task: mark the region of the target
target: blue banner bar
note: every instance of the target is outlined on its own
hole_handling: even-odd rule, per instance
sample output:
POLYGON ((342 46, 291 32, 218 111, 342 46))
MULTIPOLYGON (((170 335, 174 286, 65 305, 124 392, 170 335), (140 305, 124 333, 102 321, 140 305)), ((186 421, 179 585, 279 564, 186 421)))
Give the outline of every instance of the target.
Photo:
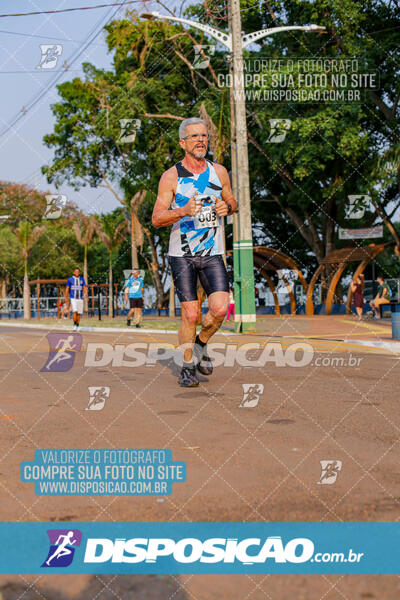
POLYGON ((2 551, 0 555, 0 574, 37 574, 156 573, 250 574, 254 573, 305 574, 400 574, 400 523, 250 523, 71 523, 66 527, 66 523, 0 523, 0 535, 2 551))

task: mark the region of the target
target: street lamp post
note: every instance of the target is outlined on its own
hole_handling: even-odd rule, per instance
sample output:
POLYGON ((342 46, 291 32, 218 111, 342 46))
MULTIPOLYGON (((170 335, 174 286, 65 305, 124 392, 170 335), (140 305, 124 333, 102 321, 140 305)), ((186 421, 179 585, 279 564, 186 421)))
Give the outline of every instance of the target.
POLYGON ((233 192, 238 202, 238 215, 233 215, 233 244, 235 299, 235 323, 237 331, 254 331, 256 322, 253 252, 250 191, 249 180, 247 133, 243 63, 243 49, 263 38, 283 31, 298 30, 309 32, 324 32, 325 28, 314 24, 303 26, 283 26, 260 30, 246 35, 241 34, 241 25, 240 4, 239 0, 232 0, 228 3, 229 17, 229 33, 222 32, 208 25, 183 18, 173 16, 163 15, 157 11, 141 14, 143 18, 169 20, 186 24, 204 32, 218 41, 231 53, 230 67, 232 84, 230 88, 231 123, 232 181, 233 192))

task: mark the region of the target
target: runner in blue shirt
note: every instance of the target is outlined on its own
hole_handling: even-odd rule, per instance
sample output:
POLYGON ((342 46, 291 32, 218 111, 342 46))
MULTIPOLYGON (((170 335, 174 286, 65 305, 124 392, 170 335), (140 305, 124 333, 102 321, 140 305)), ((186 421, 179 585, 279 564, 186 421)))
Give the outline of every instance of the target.
POLYGON ((87 301, 88 296, 87 287, 85 280, 80 274, 80 268, 75 268, 72 275, 67 281, 65 296, 66 304, 70 303, 73 314, 73 321, 74 323, 73 330, 77 331, 79 327, 81 315, 83 314, 83 297, 84 295, 87 301))
POLYGON ((133 269, 131 274, 125 284, 125 301, 129 302, 130 308, 127 319, 127 325, 130 326, 132 314, 135 313, 135 320, 136 328, 140 327, 141 320, 142 316, 144 284, 143 280, 140 276, 140 271, 137 269, 133 269))

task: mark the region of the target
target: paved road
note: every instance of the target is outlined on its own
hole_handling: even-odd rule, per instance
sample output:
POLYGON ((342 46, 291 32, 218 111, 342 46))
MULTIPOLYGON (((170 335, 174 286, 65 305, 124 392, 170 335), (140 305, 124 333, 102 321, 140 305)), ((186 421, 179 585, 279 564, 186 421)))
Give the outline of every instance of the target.
MULTIPOLYGON (((301 362, 302 350, 289 349, 300 338, 268 338, 218 336, 221 354, 228 352, 223 344, 242 347, 244 343, 262 343, 262 348, 247 350, 248 365, 219 366, 210 378, 203 377, 199 389, 185 390, 176 385, 177 366, 172 358, 135 367, 123 364, 133 358, 120 349, 134 343, 176 343, 176 334, 82 332, 82 350, 76 353, 74 365, 68 372, 43 372, 49 348, 45 330, 0 327, 0 491, 0 517, 4 521, 394 521, 399 518, 400 484, 398 473, 398 448, 400 421, 398 402, 399 358, 390 352, 371 349, 330 339, 301 339, 311 347, 310 360, 301 367, 285 363, 286 353, 301 362), (19 482, 19 462, 33 459, 35 448, 170 448, 175 459, 187 462, 187 482, 174 484, 171 497, 62 497, 36 497, 32 484, 19 482), (86 367, 88 344, 107 344, 113 349, 114 363, 86 367), (102 410, 88 412, 89 386, 110 386, 110 396, 102 410), (334 485, 319 485, 323 459, 343 464, 334 485), (260 386, 251 400, 252 407, 239 406, 245 401, 243 385, 260 386), (272 343, 265 366, 254 366, 251 361, 264 351, 266 342, 272 343)), ((390 600, 399 597, 399 578, 382 577, 216 577, 179 577, 182 598, 261 598, 285 600, 291 598, 382 598, 390 600)), ((75 589, 84 595, 91 578, 76 578, 75 589)), ((60 589, 67 589, 66 579, 60 578, 60 589)), ((155 590, 154 598, 169 597, 155 590)), ((14 598, 9 589, 3 600, 14 598)), ((52 580, 42 579, 41 585, 48 586, 52 580)))

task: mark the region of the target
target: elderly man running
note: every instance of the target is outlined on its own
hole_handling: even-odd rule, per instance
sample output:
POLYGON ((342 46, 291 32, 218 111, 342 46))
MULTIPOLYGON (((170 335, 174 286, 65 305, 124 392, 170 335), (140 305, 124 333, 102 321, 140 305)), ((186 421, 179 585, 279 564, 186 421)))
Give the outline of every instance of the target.
POLYGON ((214 369, 207 352, 206 343, 219 329, 227 311, 229 296, 229 281, 223 258, 224 248, 222 232, 222 217, 232 214, 238 206, 233 196, 227 169, 206 159, 209 136, 205 122, 198 118, 190 118, 183 121, 179 128, 179 143, 185 154, 183 160, 164 172, 160 180, 158 194, 153 212, 152 221, 155 227, 172 226, 169 243, 168 257, 177 294, 181 304, 181 320, 179 332, 179 342, 183 349, 183 364, 178 383, 185 388, 199 386, 196 370, 205 375, 210 375, 214 369), (196 326, 198 313, 197 290, 198 277, 207 295, 209 309, 202 322, 201 330, 196 337, 196 326))

